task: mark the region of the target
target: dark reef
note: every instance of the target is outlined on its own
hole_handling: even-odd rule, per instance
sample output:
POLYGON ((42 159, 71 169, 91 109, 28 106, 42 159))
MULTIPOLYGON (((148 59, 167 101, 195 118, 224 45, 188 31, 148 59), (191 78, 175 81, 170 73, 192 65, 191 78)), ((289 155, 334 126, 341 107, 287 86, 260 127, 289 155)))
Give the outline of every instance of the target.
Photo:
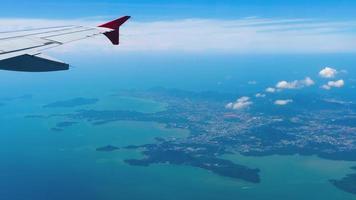
POLYGON ((115 151, 120 149, 119 148, 115 146, 109 145, 101 147, 100 147, 96 149, 96 151, 109 152, 115 151))
POLYGON ((0 101, 8 101, 23 100, 27 100, 32 99, 33 96, 29 94, 26 94, 24 95, 12 97, 0 98, 0 101))
POLYGON ((64 121, 66 122, 60 122, 56 124, 56 127, 61 128, 69 127, 74 125, 78 123, 76 122, 64 121))
POLYGON ((42 106, 45 108, 52 108, 69 107, 74 107, 86 105, 89 105, 97 103, 99 101, 98 99, 90 98, 74 98, 76 99, 72 99, 64 101, 59 101, 42 106))
MULTIPOLYGON (((352 174, 349 174, 347 175, 343 178, 339 180, 330 180, 331 183, 336 187, 346 192, 351 193, 356 195, 356 173, 352 174)), ((356 167, 352 167, 352 169, 356 171, 356 167)))
POLYGON ((51 128, 51 131, 56 132, 62 132, 64 130, 60 128, 51 128))

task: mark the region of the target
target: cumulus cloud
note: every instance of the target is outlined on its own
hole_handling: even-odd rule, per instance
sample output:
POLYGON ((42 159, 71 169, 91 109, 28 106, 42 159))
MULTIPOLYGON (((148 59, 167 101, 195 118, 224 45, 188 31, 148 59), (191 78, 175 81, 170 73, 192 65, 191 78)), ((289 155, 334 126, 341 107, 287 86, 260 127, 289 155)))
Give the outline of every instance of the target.
POLYGON ((281 81, 276 84, 276 88, 281 89, 299 89, 304 87, 308 87, 313 85, 316 83, 309 77, 304 78, 306 79, 300 80, 296 80, 289 82, 285 81, 281 81))
POLYGON ((243 97, 242 97, 238 99, 234 102, 229 103, 225 106, 227 109, 240 110, 248 107, 253 104, 250 100, 250 98, 245 96, 243 97))
POLYGON ((273 103, 276 105, 282 106, 285 105, 292 103, 294 101, 292 99, 288 99, 286 100, 277 100, 273 103))
POLYGON ((296 89, 297 87, 297 81, 288 82, 286 81, 281 81, 276 84, 276 88, 281 89, 296 89))
MULTIPOLYGON (((232 20, 222 19, 187 19, 171 20, 149 21, 138 21, 132 20, 121 29, 122 37, 121 44, 121 48, 115 48, 102 44, 104 38, 100 36, 100 39, 87 41, 81 45, 70 45, 66 47, 66 51, 81 52, 77 49, 94 52, 105 51, 108 53, 117 53, 117 51, 169 51, 202 52, 213 51, 243 53, 322 53, 345 52, 356 52, 356 34, 352 32, 348 32, 342 31, 356 26, 354 21, 324 21, 305 19, 278 19, 256 18, 241 18, 232 20)), ((0 19, 1 29, 0 31, 49 26, 72 25, 85 25, 94 26, 108 20, 100 18, 69 20, 27 19, 0 19)))
POLYGON ((248 81, 248 84, 251 85, 256 85, 257 83, 257 81, 251 80, 253 81, 248 81))
POLYGON ((344 80, 339 80, 337 81, 330 81, 329 80, 328 85, 332 87, 337 87, 338 88, 343 87, 345 83, 344 84, 344 80))
POLYGON ((268 87, 268 89, 267 87, 265 91, 269 93, 275 93, 276 91, 276 89, 272 87, 268 87))
POLYGON ((326 90, 330 90, 331 88, 329 85, 325 84, 321 86, 321 88, 326 90))
POLYGON ((326 67, 320 71, 319 74, 321 77, 326 78, 334 78, 338 72, 337 70, 329 67, 326 67))
POLYGON ((344 80, 340 79, 342 80, 332 81, 330 81, 326 84, 323 85, 322 88, 328 90, 330 90, 332 88, 340 88, 344 86, 345 84, 344 80))
POLYGON ((254 96, 258 98, 262 98, 266 97, 266 94, 260 93, 258 93, 254 96))
POLYGON ((325 102, 330 103, 338 104, 345 105, 353 104, 353 102, 351 101, 346 101, 335 99, 324 99, 325 102))
POLYGON ((310 78, 311 77, 306 77, 303 81, 302 79, 302 83, 306 86, 311 86, 315 84, 315 81, 310 78))

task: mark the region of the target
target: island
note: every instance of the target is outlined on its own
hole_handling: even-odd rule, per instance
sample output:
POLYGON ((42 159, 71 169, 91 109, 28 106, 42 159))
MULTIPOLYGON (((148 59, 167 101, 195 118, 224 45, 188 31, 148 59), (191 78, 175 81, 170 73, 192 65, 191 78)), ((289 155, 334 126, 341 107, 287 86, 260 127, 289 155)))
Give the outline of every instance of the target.
POLYGON ((110 152, 114 151, 119 150, 119 148, 115 146, 111 145, 107 145, 107 146, 100 147, 95 150, 97 151, 106 152, 110 152))
POLYGON ((260 181, 259 170, 224 159, 223 155, 228 153, 241 154, 247 156, 292 155, 296 154, 305 155, 316 155, 325 159, 356 161, 356 126, 353 122, 356 118, 356 105, 351 103, 345 104, 335 101, 331 101, 319 94, 308 94, 298 93, 293 96, 293 103, 287 107, 273 105, 271 100, 260 98, 254 98, 253 106, 243 109, 229 109, 226 105, 244 95, 236 93, 223 93, 207 91, 197 92, 173 89, 159 88, 154 88, 146 90, 124 90, 117 92, 116 96, 121 96, 147 99, 165 104, 165 110, 152 113, 147 113, 131 110, 115 110, 83 109, 59 115, 51 115, 58 118, 62 118, 66 121, 85 121, 95 126, 122 121, 158 122, 168 128, 189 130, 189 135, 185 137, 166 137, 162 139, 157 139, 152 143, 139 146, 126 146, 125 149, 135 149, 141 151, 145 158, 141 159, 127 159, 125 162, 131 165, 142 166, 148 166, 152 164, 159 164, 186 165, 208 170, 218 175, 256 183, 260 181))
POLYGON ((251 169, 245 166, 236 164, 231 161, 218 158, 215 155, 219 154, 220 155, 224 153, 221 149, 215 147, 203 145, 196 145, 174 144, 169 142, 158 145, 153 145, 131 146, 127 147, 127 149, 132 149, 143 148, 146 150, 142 152, 146 157, 142 159, 128 159, 124 161, 130 165, 139 166, 147 166, 158 163, 164 164, 165 163, 177 165, 184 165, 196 167, 208 170, 218 175, 231 178, 238 179, 253 183, 259 183, 260 181, 259 172, 261 171, 258 169, 251 169))

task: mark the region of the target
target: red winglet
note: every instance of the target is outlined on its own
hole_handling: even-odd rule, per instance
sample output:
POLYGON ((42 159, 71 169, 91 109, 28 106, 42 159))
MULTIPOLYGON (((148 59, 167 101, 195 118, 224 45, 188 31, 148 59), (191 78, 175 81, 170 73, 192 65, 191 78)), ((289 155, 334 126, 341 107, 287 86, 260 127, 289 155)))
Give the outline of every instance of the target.
POLYGON ((126 16, 122 17, 113 21, 97 26, 100 27, 109 28, 115 30, 119 29, 119 27, 127 21, 127 20, 131 18, 130 16, 126 16))
POLYGON ((97 27, 99 27, 108 28, 114 30, 109 32, 104 33, 105 36, 115 45, 119 45, 119 30, 120 26, 126 22, 126 21, 132 17, 129 16, 126 16, 122 17, 113 21, 103 24, 97 27))

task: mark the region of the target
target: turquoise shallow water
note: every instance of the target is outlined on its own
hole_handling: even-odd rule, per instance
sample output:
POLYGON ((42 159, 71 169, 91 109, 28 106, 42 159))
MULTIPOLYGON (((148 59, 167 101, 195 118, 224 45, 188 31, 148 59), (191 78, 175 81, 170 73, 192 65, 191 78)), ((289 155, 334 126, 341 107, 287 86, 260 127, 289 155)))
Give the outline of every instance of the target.
MULTIPOLYGON (((110 144, 120 146, 134 144, 138 145, 154 142, 154 137, 185 137, 188 133, 183 130, 169 130, 156 123, 128 122, 119 122, 98 126, 94 126, 87 123, 81 123, 68 128, 61 132, 53 132, 48 130, 59 120, 25 119, 21 116, 15 115, 2 118, 2 138, 0 148, 2 164, 0 168, 1 174, 1 188, 0 192, 5 199, 36 199, 147 199, 194 199, 198 198, 207 199, 291 199, 352 199, 356 197, 343 192, 328 184, 328 179, 341 177, 350 172, 349 167, 356 163, 324 160, 316 157, 288 156, 246 157, 238 155, 227 155, 226 158, 251 167, 257 167, 261 169, 262 184, 252 184, 228 178, 221 177, 204 170, 191 167, 163 165, 155 165, 148 167, 131 167, 122 162, 124 158, 141 158, 140 152, 123 150, 108 153, 95 151, 96 148, 110 144)), ((141 104, 141 110, 149 112, 162 107, 149 101, 130 99, 130 104, 126 98, 115 102, 127 106, 141 104)))
MULTIPOLYGON (((147 88, 156 86, 175 87, 194 90, 212 89, 217 90, 227 90, 216 83, 220 80, 230 81, 225 72, 232 69, 248 74, 244 68, 229 66, 216 73, 210 65, 207 70, 200 73, 198 69, 193 69, 193 75, 185 76, 188 72, 175 69, 175 75, 164 67, 169 61, 162 63, 149 60, 149 64, 143 67, 147 68, 157 63, 158 67, 153 67, 153 72, 143 75, 146 70, 135 62, 124 61, 134 69, 107 64, 101 68, 114 70, 117 66, 116 73, 107 73, 93 66, 99 63, 88 64, 88 69, 76 68, 69 72, 61 72, 57 74, 29 74, 5 72, 1 74, 1 98, 31 94, 32 98, 25 99, 3 100, 4 105, 0 107, 0 125, 1 129, 0 152, 0 200, 81 199, 110 199, 210 199, 228 200, 237 199, 261 200, 290 199, 308 199, 323 200, 327 199, 346 200, 356 199, 354 195, 342 192, 331 185, 328 180, 342 177, 351 171, 348 167, 356 165, 356 162, 329 161, 312 156, 286 156, 246 157, 239 155, 229 155, 223 156, 246 166, 261 168, 262 184, 252 184, 215 175, 210 172, 192 167, 165 165, 153 165, 149 167, 137 167, 129 166, 122 161, 127 158, 138 158, 142 156, 139 152, 124 150, 113 152, 96 152, 95 148, 109 144, 119 146, 144 144, 154 142, 154 137, 184 137, 188 135, 188 131, 167 129, 161 124, 146 122, 116 122, 98 126, 94 126, 86 122, 81 122, 60 132, 54 132, 50 130, 57 122, 64 121, 60 118, 40 119, 24 118, 25 115, 38 114, 68 113, 82 108, 135 110, 143 112, 154 112, 164 109, 165 105, 152 101, 127 97, 112 97, 117 90, 131 88, 147 88), (71 99, 76 97, 99 98, 98 104, 71 108, 43 108, 42 106, 55 101, 71 99), (192 77, 201 78, 200 85, 192 77)), ((248 91, 258 86, 244 86, 249 79, 256 79, 262 75, 251 76, 247 78, 235 84, 231 91, 248 91)), ((274 75, 270 74, 260 82, 274 83, 274 75)), ((183 60, 185 64, 198 62, 183 60)), ((239 79, 233 75, 231 79, 239 79)), ((316 71, 313 67, 310 73, 316 71)))

